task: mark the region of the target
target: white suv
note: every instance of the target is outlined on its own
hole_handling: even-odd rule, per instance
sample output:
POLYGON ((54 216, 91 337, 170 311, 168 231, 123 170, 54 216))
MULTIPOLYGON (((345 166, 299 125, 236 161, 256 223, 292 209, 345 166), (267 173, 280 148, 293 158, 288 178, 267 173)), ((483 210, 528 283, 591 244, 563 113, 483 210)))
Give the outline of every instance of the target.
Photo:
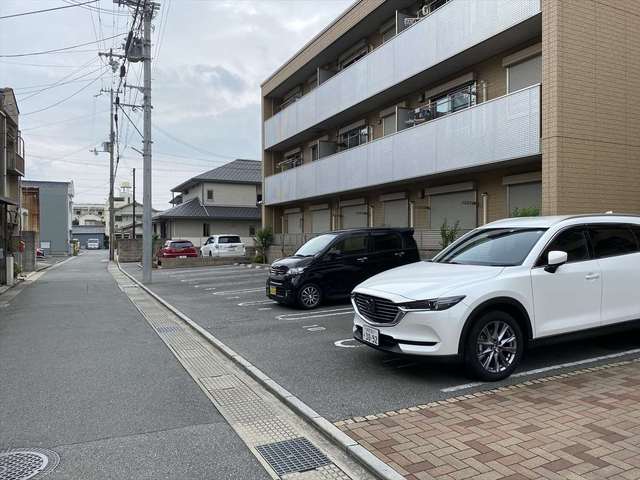
POLYGON ((358 285, 351 294, 355 311, 353 338, 378 349, 403 354, 449 357, 464 361, 472 376, 491 381, 506 378, 515 370, 527 346, 550 337, 620 325, 640 319, 640 216, 604 214, 594 215, 518 218, 493 222, 464 235, 430 261, 414 263, 379 274, 358 285))
POLYGON ((216 235, 209 237, 205 243, 200 249, 202 256, 223 257, 236 257, 245 256, 246 251, 245 246, 241 241, 240 237, 236 235, 222 234, 224 235, 216 235))

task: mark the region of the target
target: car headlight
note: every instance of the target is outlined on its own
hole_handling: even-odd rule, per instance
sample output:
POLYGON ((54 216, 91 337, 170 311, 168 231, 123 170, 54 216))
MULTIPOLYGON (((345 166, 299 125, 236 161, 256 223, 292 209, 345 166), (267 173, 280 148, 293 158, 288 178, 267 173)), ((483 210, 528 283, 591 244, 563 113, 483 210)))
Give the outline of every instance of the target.
POLYGON ((305 269, 305 267, 292 267, 294 268, 290 268, 287 273, 291 275, 298 275, 302 273, 305 269))
POLYGON ((465 298, 465 296, 453 296, 451 297, 447 297, 423 300, 401 303, 397 305, 402 309, 408 311, 419 310, 438 311, 445 310, 454 306, 465 298))

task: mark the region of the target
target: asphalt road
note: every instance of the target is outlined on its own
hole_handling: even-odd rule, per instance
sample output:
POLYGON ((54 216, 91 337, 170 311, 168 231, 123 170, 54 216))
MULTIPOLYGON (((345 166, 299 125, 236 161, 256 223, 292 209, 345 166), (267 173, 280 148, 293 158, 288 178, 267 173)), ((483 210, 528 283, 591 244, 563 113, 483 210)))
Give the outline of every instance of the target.
POLYGON ((107 270, 106 251, 86 253, 46 272, 39 280, 27 287, 0 309, 0 449, 38 447, 52 449, 61 455, 61 464, 46 478, 59 479, 267 479, 268 475, 120 289, 107 270))
MULTIPOLYGON (((472 384, 459 366, 386 354, 358 344, 351 339, 353 313, 349 303, 326 305, 317 310, 308 312, 278 305, 266 298, 264 290, 267 271, 237 266, 223 266, 206 268, 154 271, 152 289, 327 418, 333 421, 411 406, 488 387, 472 384)), ((615 356, 640 347, 640 330, 629 333, 539 348, 529 352, 515 377, 504 383, 514 383, 528 377, 545 375, 616 360, 615 356), (565 365, 577 361, 586 363, 575 365, 565 365)), ((140 279, 141 271, 137 265, 127 264, 125 269, 140 279)))

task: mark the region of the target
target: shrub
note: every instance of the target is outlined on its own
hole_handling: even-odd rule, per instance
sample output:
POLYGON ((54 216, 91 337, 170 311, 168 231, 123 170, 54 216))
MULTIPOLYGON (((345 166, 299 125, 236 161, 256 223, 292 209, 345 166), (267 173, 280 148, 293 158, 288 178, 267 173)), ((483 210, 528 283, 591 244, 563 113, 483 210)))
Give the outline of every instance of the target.
POLYGON ((525 208, 515 208, 512 213, 512 217, 535 217, 540 215, 540 213, 539 208, 535 207, 527 207, 525 208))
POLYGON ((460 223, 458 220, 453 226, 449 226, 446 218, 445 218, 440 228, 441 240, 441 245, 443 249, 455 241, 459 233, 460 229, 460 223))
POLYGON ((256 249, 256 257, 255 259, 256 263, 268 263, 267 252, 269 248, 273 243, 274 239, 273 232, 271 227, 265 227, 257 230, 254 237, 254 241, 256 249))

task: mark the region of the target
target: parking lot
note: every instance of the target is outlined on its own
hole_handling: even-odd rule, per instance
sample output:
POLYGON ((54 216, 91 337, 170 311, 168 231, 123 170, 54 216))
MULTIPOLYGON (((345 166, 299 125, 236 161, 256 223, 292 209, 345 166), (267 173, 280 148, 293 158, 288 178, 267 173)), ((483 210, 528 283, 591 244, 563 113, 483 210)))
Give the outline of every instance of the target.
MULTIPOLYGON (((278 305, 264 296, 268 269, 238 265, 215 267, 162 270, 154 271, 152 290, 221 340, 328 419, 333 421, 393 410, 489 388, 486 384, 471 382, 459 366, 419 359, 395 356, 377 351, 357 343, 351 337, 353 310, 348 302, 326 305, 310 312, 278 305)), ((543 347, 530 351, 517 372, 506 383, 515 383, 532 378, 615 361, 640 355, 640 331, 543 347)), ((141 270, 137 264, 125 264, 126 271, 141 279, 141 270)))

